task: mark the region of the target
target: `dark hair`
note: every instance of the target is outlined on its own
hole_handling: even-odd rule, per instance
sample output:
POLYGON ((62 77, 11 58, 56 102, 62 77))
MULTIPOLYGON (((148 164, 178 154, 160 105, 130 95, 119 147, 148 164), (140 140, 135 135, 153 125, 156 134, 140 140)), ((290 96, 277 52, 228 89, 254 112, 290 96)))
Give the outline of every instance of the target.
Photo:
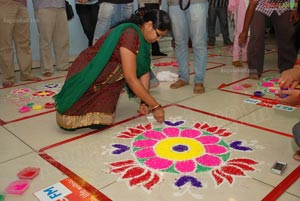
POLYGON ((153 23, 153 27, 162 31, 171 31, 172 27, 171 24, 171 20, 168 13, 162 10, 154 9, 153 10, 145 9, 144 7, 140 7, 134 14, 133 13, 129 19, 123 21, 112 27, 125 23, 133 23, 138 25, 142 25, 147 22, 150 21, 154 22, 153 23))

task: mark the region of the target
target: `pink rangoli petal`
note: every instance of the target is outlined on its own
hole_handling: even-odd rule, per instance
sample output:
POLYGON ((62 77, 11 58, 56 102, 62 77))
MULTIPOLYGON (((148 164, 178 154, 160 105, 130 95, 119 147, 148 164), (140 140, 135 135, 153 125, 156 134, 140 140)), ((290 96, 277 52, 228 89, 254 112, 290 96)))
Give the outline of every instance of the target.
POLYGON ((269 81, 273 82, 278 82, 279 80, 279 78, 274 78, 269 81))
POLYGON ((223 146, 215 145, 204 145, 205 149, 207 153, 216 154, 222 154, 227 152, 229 150, 223 146))
POLYGON ((200 164, 208 167, 219 166, 221 163, 221 159, 218 157, 213 155, 205 154, 200 157, 195 160, 200 164))
POLYGON ((215 144, 219 142, 219 138, 215 136, 202 136, 198 138, 195 139, 197 140, 203 144, 215 144))
POLYGON ((156 156, 156 155, 152 147, 151 148, 147 148, 139 150, 134 153, 138 158, 148 158, 156 156))
POLYGON ((191 160, 186 160, 188 161, 182 161, 176 162, 175 167, 177 170, 183 173, 189 172, 193 172, 195 170, 196 166, 195 161, 191 160))
POLYGON ((164 133, 169 137, 174 137, 179 136, 180 130, 181 129, 170 127, 166 128, 163 129, 163 133, 164 133))
POLYGON ((156 140, 138 140, 134 142, 133 145, 135 147, 150 147, 154 146, 157 142, 156 140))
POLYGON ((181 133, 181 137, 195 138, 201 135, 202 134, 199 130, 189 129, 185 129, 187 130, 183 130, 181 133))
POLYGON ((148 138, 157 140, 161 140, 165 138, 166 138, 166 136, 160 132, 158 131, 152 130, 148 130, 144 132, 144 136, 148 138))
POLYGON ((160 170, 168 169, 173 163, 172 161, 156 157, 155 158, 151 158, 147 160, 144 164, 153 169, 160 170))
POLYGON ((272 82, 263 82, 261 85, 264 87, 268 88, 269 87, 274 87, 274 83, 272 82))

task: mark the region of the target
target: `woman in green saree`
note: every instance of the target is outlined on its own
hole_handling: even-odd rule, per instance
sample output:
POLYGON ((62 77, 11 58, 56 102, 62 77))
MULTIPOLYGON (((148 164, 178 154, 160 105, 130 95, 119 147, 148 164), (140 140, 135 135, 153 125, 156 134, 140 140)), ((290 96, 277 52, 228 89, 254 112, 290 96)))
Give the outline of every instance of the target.
POLYGON ((92 46, 84 50, 80 54, 75 60, 70 68, 64 85, 60 93, 54 97, 57 111, 56 119, 59 126, 64 129, 71 130, 84 127, 91 127, 112 124, 114 120, 116 107, 122 89, 126 84, 126 90, 130 97, 136 96, 141 99, 141 104, 139 110, 140 113, 145 114, 151 111, 156 121, 160 123, 164 121, 164 111, 160 104, 153 98, 149 92, 150 50, 150 44, 162 38, 171 28, 171 22, 169 16, 166 12, 159 10, 152 10, 148 12, 138 12, 125 22, 121 23, 110 30, 105 34, 92 46))

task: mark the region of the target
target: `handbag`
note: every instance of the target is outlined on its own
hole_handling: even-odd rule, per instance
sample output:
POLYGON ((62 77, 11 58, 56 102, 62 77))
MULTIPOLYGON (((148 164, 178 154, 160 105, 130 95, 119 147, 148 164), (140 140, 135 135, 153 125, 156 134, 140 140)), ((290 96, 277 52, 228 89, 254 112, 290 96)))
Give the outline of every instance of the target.
POLYGON ((74 14, 73 9, 69 2, 67 1, 65 1, 65 5, 66 3, 65 7, 68 21, 74 18, 74 14))
POLYGON ((188 2, 186 6, 187 7, 183 7, 183 0, 179 0, 179 3, 181 10, 185 10, 189 8, 190 4, 190 0, 188 0, 188 2))

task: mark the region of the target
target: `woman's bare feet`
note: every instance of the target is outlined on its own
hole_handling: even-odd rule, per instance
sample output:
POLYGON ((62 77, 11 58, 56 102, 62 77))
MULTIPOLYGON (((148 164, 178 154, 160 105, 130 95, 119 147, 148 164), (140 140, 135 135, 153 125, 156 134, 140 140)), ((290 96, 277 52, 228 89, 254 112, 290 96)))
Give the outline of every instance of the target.
POLYGON ((300 150, 298 150, 294 153, 293 157, 295 160, 300 161, 300 150))

